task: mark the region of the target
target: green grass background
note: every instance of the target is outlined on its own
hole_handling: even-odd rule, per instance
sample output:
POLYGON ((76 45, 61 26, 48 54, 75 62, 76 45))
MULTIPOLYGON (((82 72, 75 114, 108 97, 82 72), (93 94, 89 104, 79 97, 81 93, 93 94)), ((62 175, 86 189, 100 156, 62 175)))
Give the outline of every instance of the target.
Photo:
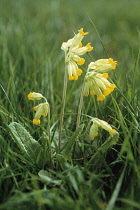
MULTIPOLYGON (((1 201, 0 209, 83 209, 91 210, 94 209, 104 209, 107 204, 107 210, 116 209, 140 209, 140 205, 139 201, 140 195, 140 145, 139 141, 140 133, 139 122, 140 106, 140 88, 139 84, 140 72, 139 58, 140 42, 140 0, 86 0, 88 1, 78 0, 0 0, 0 117, 0 203, 1 201), (30 164, 25 163, 16 145, 13 141, 9 133, 8 124, 13 121, 22 123, 35 139, 39 141, 43 141, 45 129, 47 128, 47 119, 45 119, 39 127, 32 125, 33 111, 32 112, 33 103, 27 99, 27 94, 32 91, 39 92, 43 94, 50 103, 52 131, 55 132, 55 137, 57 140, 59 124, 59 118, 62 102, 63 81, 64 69, 64 56, 63 52, 60 48, 63 41, 68 41, 79 28, 83 28, 90 33, 83 39, 85 44, 90 42, 94 49, 90 54, 86 56, 86 62, 82 69, 86 71, 88 63, 92 61, 91 58, 96 59, 112 57, 113 59, 118 61, 117 69, 109 74, 117 88, 104 102, 97 103, 94 97, 89 97, 84 99, 83 113, 95 117, 108 121, 114 126, 120 134, 118 143, 107 151, 104 157, 100 160, 100 164, 96 164, 89 169, 86 165, 87 161, 76 161, 72 164, 68 164, 63 170, 56 166, 53 170, 48 165, 44 167, 51 175, 61 181, 58 185, 52 181, 45 183, 40 180, 38 176, 38 171, 44 168, 43 163, 38 167, 34 167, 30 164)), ((76 117, 79 95, 84 75, 82 75, 76 82, 69 81, 68 84, 65 113, 69 113, 64 118, 64 134, 68 139, 75 129, 76 117)), ((88 142, 87 151, 85 146, 84 152, 79 154, 79 157, 86 156, 94 154, 93 145, 88 142)), ((98 139, 98 147, 104 142, 108 135, 103 130, 98 139)), ((81 121, 87 126, 89 119, 83 116, 81 121)))

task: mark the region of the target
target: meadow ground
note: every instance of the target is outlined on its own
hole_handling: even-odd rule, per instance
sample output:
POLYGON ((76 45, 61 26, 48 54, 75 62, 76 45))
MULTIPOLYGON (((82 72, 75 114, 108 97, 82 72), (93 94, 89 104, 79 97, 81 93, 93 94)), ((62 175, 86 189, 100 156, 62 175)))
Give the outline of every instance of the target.
POLYGON ((0 146, 0 209, 4 210, 25 209, 62 209, 111 210, 124 209, 131 210, 140 209, 140 128, 139 124, 140 120, 140 88, 139 84, 140 72, 139 54, 140 50, 140 0, 97 0, 78 1, 70 0, 0 0, 0 146), (116 86, 115 90, 104 100, 98 102, 95 96, 84 97, 80 125, 76 130, 76 122, 81 90, 88 63, 102 58, 112 58, 118 62, 117 68, 109 72, 110 79, 116 86), (63 122, 63 126, 60 125, 63 102, 62 101, 65 66, 64 52, 61 48, 62 43, 71 38, 81 28, 90 33, 83 40, 84 44, 90 42, 94 49, 85 55, 86 63, 82 66, 83 74, 75 81, 67 81, 66 99, 63 122), (40 93, 47 98, 50 105, 50 117, 41 117, 41 125, 33 125, 32 121, 34 114, 33 107, 39 102, 28 100, 27 95, 33 91, 40 93), (110 123, 117 132, 109 136, 108 132, 102 129, 94 141, 89 140, 89 122, 92 116, 110 123), (60 128, 62 128, 62 134, 60 139, 60 128), (58 146, 61 139, 61 150, 58 146))

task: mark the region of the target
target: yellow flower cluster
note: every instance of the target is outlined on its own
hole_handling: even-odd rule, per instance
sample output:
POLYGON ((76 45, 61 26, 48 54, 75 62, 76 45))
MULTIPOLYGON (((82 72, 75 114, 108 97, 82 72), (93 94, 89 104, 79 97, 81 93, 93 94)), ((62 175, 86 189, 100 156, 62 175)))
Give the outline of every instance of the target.
POLYGON ((94 140, 95 137, 98 136, 98 130, 100 127, 109 132, 110 135, 114 133, 115 132, 117 131, 115 129, 111 129, 113 128, 106 122, 97 118, 92 118, 92 120, 91 120, 93 124, 92 124, 90 129, 89 136, 90 140, 94 140))
POLYGON ((39 100, 43 98, 45 99, 45 103, 41 103, 38 105, 34 107, 34 109, 36 112, 33 120, 33 124, 38 125, 40 124, 40 117, 42 116, 46 117, 48 114, 49 109, 49 105, 46 99, 47 98, 44 98, 42 94, 34 92, 30 92, 28 95, 28 99, 31 100, 39 100))
POLYGON ((105 72, 108 71, 112 69, 115 69, 116 67, 117 62, 115 60, 114 62, 112 58, 108 58, 110 59, 101 59, 94 62, 91 62, 88 67, 88 71, 85 77, 84 94, 84 96, 93 95, 97 95, 97 100, 100 101, 104 100, 106 96, 110 94, 115 88, 116 87, 115 84, 111 84, 108 80, 108 73, 105 72))
POLYGON ((61 49, 65 51, 65 61, 67 65, 68 71, 68 76, 69 80, 77 80, 80 75, 82 74, 82 70, 80 69, 79 69, 78 65, 83 65, 85 63, 85 59, 80 57, 80 56, 85 54, 85 53, 90 51, 94 48, 92 47, 91 46, 89 42, 86 46, 83 46, 82 41, 83 37, 88 34, 88 32, 84 32, 82 27, 78 32, 73 38, 68 40, 67 42, 63 42, 61 48, 61 49))
MULTIPOLYGON (((94 62, 91 62, 88 66, 87 72, 85 76, 83 92, 84 96, 92 95, 96 95, 97 96, 97 100, 100 101, 104 100, 106 96, 110 94, 115 88, 115 84, 110 83, 108 79, 108 75, 107 71, 109 71, 116 68, 117 62, 118 61, 115 61, 111 58, 107 59, 100 59, 94 62)), ((85 63, 85 59, 81 56, 88 52, 89 52, 94 49, 93 48, 89 43, 84 46, 83 47, 82 41, 84 37, 84 36, 88 34, 88 32, 84 32, 83 28, 81 28, 75 36, 67 41, 68 42, 63 42, 61 48, 65 53, 65 61, 68 73, 68 79, 71 80, 77 80, 80 75, 82 74, 82 70, 78 67, 85 63)), ((34 92, 30 92, 28 95, 28 99, 31 100, 38 100, 45 99, 45 102, 38 105, 33 108, 36 112, 33 120, 33 124, 38 125, 40 124, 40 120, 41 116, 42 116, 46 117, 50 111, 49 108, 49 104, 46 99, 42 94, 34 92)), ((94 140, 94 139, 98 134, 99 127, 100 128, 102 128, 109 132, 109 134, 112 134, 117 131, 114 129, 106 122, 97 118, 92 118, 91 123, 92 121, 92 124, 90 128, 89 135, 90 140, 94 140)), ((80 112, 78 113, 80 117, 80 112)), ((82 108, 81 104, 80 105, 82 108)))

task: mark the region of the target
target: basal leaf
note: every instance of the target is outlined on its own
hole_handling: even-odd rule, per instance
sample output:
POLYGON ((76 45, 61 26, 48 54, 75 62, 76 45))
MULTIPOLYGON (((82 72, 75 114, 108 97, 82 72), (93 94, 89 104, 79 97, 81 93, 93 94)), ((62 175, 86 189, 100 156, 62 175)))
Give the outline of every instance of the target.
POLYGON ((42 151, 42 147, 30 134, 22 125, 16 122, 13 122, 9 124, 10 133, 12 138, 15 142, 19 148, 22 153, 23 153, 26 158, 30 160, 34 163, 36 163, 37 158, 40 154, 42 151))

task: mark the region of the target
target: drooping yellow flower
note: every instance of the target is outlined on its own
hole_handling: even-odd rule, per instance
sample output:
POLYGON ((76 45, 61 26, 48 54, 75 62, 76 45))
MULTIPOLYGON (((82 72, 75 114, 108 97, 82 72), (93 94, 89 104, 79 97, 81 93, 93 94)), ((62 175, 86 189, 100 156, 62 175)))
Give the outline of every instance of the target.
POLYGON ((77 63, 79 65, 83 65, 85 63, 85 59, 84 58, 80 58, 79 62, 78 60, 77 63))
POLYGON ((45 103, 41 103, 35 107, 34 106, 34 111, 35 109, 36 113, 33 120, 33 124, 37 125, 40 124, 40 117, 42 116, 46 117, 48 114, 49 109, 49 105, 46 101, 45 103))
POLYGON ((89 134, 89 138, 90 140, 94 140, 95 137, 98 136, 98 125, 97 124, 93 122, 90 128, 89 134))
POLYGON ((78 66, 74 61, 70 61, 68 64, 68 70, 69 80, 77 80, 78 79, 78 75, 79 77, 82 73, 82 70, 78 68, 78 66))
POLYGON ((88 67, 89 71, 91 69, 93 69, 97 72, 104 73, 102 72, 106 72, 108 71, 116 68, 117 62, 118 61, 115 61, 111 58, 107 59, 100 59, 94 62, 91 62, 88 67))
POLYGON ((98 135, 98 131, 100 127, 109 132, 110 135, 114 133, 114 132, 118 132, 114 129, 112 129, 112 127, 106 122, 97 118, 92 118, 92 124, 89 132, 89 136, 90 140, 94 140, 94 138, 98 135))
POLYGON ((80 56, 85 54, 85 53, 90 51, 94 48, 90 46, 90 43, 89 43, 85 46, 83 46, 82 41, 82 40, 87 33, 88 35, 88 32, 84 32, 82 27, 81 29, 77 31, 80 32, 76 34, 73 38, 68 40, 67 42, 63 42, 61 48, 61 49, 65 51, 65 61, 67 65, 68 69, 68 76, 69 80, 77 80, 80 75, 82 74, 82 70, 80 69, 79 69, 78 65, 83 65, 85 63, 85 59, 80 57, 80 56))

